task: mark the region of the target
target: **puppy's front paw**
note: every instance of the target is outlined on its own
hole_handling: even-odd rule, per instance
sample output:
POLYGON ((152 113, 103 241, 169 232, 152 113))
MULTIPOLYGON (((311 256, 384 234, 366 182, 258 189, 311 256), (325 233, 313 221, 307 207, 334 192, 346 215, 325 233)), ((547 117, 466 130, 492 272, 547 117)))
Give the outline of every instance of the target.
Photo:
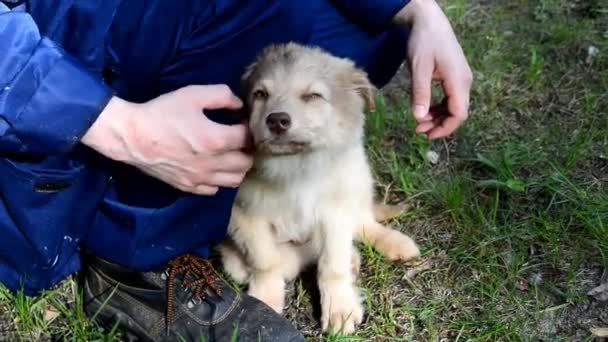
POLYGON ((414 241, 408 236, 396 230, 391 230, 389 234, 387 234, 377 241, 375 247, 384 255, 389 259, 393 261, 406 261, 420 257, 420 250, 414 241))
POLYGON ((285 296, 284 281, 279 273, 256 273, 249 285, 248 294, 251 296, 256 298, 263 302, 279 314, 281 314, 284 308, 285 302, 285 296))
POLYGON ((345 334, 349 334, 353 333, 358 325, 362 322, 363 318, 364 310, 357 292, 352 286, 350 289, 345 289, 341 291, 331 290, 326 293, 322 293, 321 297, 322 315, 321 319, 322 329, 325 332, 329 332, 345 334))
POLYGON ((258 299, 263 302, 270 307, 279 314, 282 314, 284 307, 285 303, 284 294, 282 293, 273 293, 268 291, 261 293, 254 291, 249 290, 248 293, 249 295, 258 299))

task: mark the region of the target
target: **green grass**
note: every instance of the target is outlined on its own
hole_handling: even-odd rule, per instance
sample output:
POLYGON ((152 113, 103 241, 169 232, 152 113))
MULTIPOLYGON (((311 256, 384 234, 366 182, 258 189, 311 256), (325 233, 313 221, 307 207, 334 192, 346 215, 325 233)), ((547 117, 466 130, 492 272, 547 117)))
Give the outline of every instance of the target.
MULTIPOLYGON (((413 204, 413 209, 393 224, 415 237, 423 248, 423 261, 432 265, 412 279, 406 278, 412 267, 388 263, 377 253, 364 247, 363 278, 359 281, 366 294, 367 319, 355 337, 361 340, 395 341, 461 341, 582 340, 590 338, 589 327, 608 326, 606 304, 591 302, 586 293, 598 284, 608 263, 608 49, 606 5, 602 8, 599 2, 555 1, 468 2, 456 1, 444 2, 474 70, 475 77, 470 118, 454 138, 430 143, 413 132, 414 123, 408 108, 408 96, 390 96, 393 102, 380 101, 379 108, 368 120, 368 151, 374 162, 380 195, 394 202, 406 200, 413 204), (587 48, 592 45, 601 51, 590 64, 586 63, 587 48), (425 157, 429 149, 439 154, 440 161, 433 165, 425 157)), ((314 325, 315 321, 305 321, 300 326, 314 325)), ((322 340, 321 335, 315 334, 310 340, 322 340)))
POLYGON ((20 293, 11 292, 4 287, 0 288, 0 340, 19 341, 48 341, 52 340, 69 341, 115 341, 119 336, 116 327, 107 331, 97 326, 86 317, 83 308, 83 299, 82 294, 73 280, 69 279, 63 282, 58 288, 51 291, 45 291, 38 297, 28 297, 20 293))
MULTIPOLYGON (((607 326, 606 304, 592 302, 585 293, 599 284, 608 264, 608 4, 601 1, 544 0, 540 1, 443 1, 475 73, 470 118, 453 138, 431 142, 414 133, 407 92, 402 92, 403 87, 389 87, 376 112, 369 115, 367 148, 375 167, 379 195, 391 202, 410 201, 412 209, 392 224, 416 238, 423 251, 422 265, 391 264, 369 246, 360 246, 363 258, 360 284, 365 295, 366 319, 355 336, 322 336, 319 331, 314 292, 302 279, 291 285, 289 317, 313 341, 475 341, 590 340, 590 327, 607 326), (588 46, 596 46, 600 53, 588 64, 586 60, 588 46), (439 163, 433 164, 425 158, 429 150, 440 154, 439 163)), ((31 299, 4 289, 0 291, 0 312, 5 324, 26 340, 111 340, 115 332, 104 332, 87 320, 82 312, 81 300, 72 280, 67 280, 59 289, 31 299), (48 311, 57 312, 51 320, 48 311)))

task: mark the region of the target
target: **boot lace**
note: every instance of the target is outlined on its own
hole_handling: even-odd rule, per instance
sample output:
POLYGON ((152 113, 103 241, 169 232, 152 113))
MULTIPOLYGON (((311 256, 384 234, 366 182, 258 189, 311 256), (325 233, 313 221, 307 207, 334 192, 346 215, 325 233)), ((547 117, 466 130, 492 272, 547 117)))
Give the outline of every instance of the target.
POLYGON ((205 299, 208 293, 207 290, 212 290, 216 295, 221 295, 221 289, 218 285, 218 277, 210 261, 191 254, 186 254, 169 261, 167 269, 167 303, 166 328, 168 331, 170 323, 175 320, 176 305, 175 280, 181 278, 183 288, 191 291, 194 299, 201 301, 205 299))

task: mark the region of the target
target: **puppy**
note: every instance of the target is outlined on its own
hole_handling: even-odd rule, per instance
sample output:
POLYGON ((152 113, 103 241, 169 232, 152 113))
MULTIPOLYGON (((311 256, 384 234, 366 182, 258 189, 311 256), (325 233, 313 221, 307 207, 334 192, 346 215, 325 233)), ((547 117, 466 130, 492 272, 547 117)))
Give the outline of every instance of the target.
POLYGON ((285 283, 295 278, 304 267, 317 262, 317 277, 321 298, 321 324, 324 331, 351 333, 362 320, 364 311, 355 282, 359 261, 354 241, 364 241, 371 244, 391 260, 408 260, 419 256, 419 249, 413 240, 400 232, 385 227, 376 219, 374 201, 372 176, 364 149, 364 110, 374 105, 374 88, 370 83, 365 72, 359 69, 349 60, 336 57, 320 49, 291 43, 267 47, 243 75, 243 83, 247 93, 247 103, 251 110, 250 125, 255 147, 254 167, 246 177, 238 192, 229 227, 229 239, 219 247, 224 268, 237 282, 248 283, 248 292, 281 313, 285 302, 285 283))

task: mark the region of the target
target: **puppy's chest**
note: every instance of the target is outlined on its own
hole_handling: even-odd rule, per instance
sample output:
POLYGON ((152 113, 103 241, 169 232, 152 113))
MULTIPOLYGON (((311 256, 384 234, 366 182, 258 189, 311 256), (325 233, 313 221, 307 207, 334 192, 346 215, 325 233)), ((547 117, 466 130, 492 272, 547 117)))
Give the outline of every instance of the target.
POLYGON ((285 242, 304 243, 310 240, 314 233, 320 226, 323 220, 322 213, 327 205, 325 198, 327 189, 320 184, 291 184, 288 189, 259 189, 249 200, 248 210, 267 221, 274 233, 278 242, 285 242))

